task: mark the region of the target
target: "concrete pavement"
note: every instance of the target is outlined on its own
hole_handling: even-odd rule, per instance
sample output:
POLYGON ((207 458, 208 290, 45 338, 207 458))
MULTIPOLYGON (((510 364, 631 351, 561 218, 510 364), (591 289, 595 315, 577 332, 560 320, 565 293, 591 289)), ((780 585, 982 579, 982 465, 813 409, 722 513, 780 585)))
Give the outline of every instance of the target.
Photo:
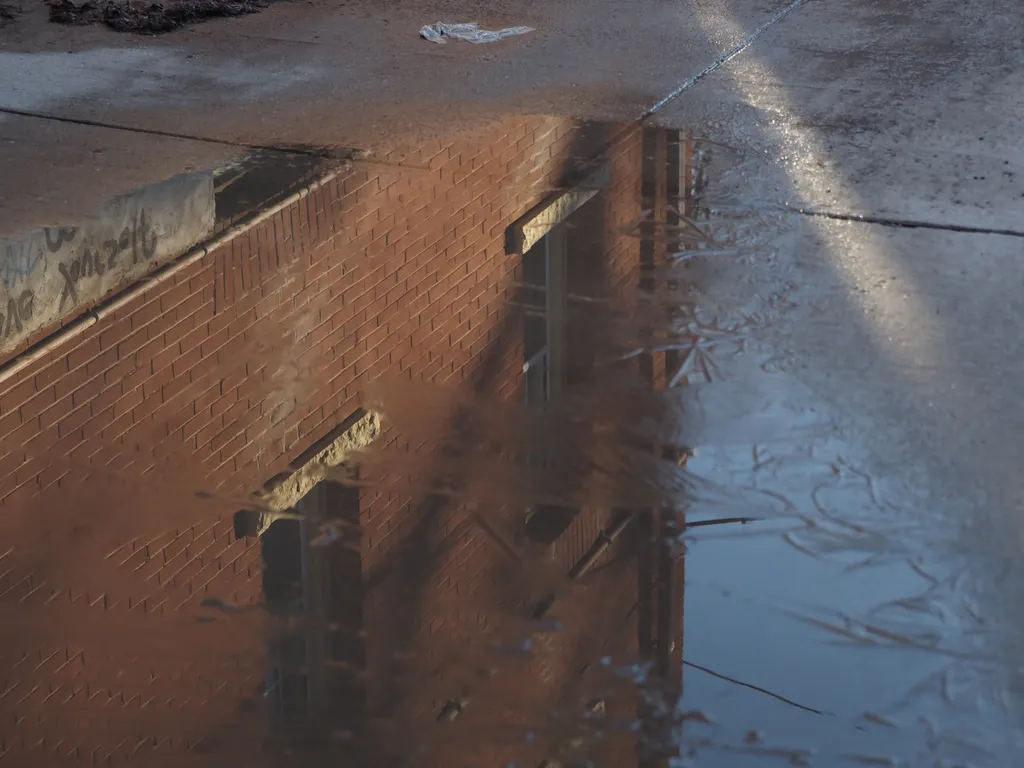
MULTIPOLYGON (((768 724, 772 744, 830 751, 828 759, 902 759, 912 766, 950 759, 1005 766, 1020 747, 1019 684, 1024 493, 1017 458, 1024 450, 1024 410, 1020 402, 1021 259, 1024 254, 1024 55, 1024 16, 1015 2, 809 0, 660 110, 651 121, 713 140, 706 203, 709 217, 726 220, 739 257, 695 259, 686 267, 705 316, 744 326, 748 353, 720 361, 725 378, 686 394, 694 418, 687 441, 701 447, 692 471, 783 497, 806 517, 839 516, 832 538, 775 539, 771 544, 692 542, 688 566, 686 655, 837 715, 829 722, 735 695, 734 688, 689 675, 686 704, 730 714, 715 738, 731 767, 749 726, 768 724), (856 652, 807 642, 810 616, 822 638, 856 643, 856 652), (784 620, 765 607, 780 603, 823 611, 784 620)), ((722 1, 706 3, 526 3, 476 21, 536 25, 537 35, 492 47, 432 47, 415 37, 419 25, 466 10, 456 5, 388 11, 279 5, 258 16, 212 23, 153 41, 119 37, 101 30, 41 29, 0 54, 0 132, 5 140, 4 230, 63 223, 113 193, 230 156, 249 144, 386 147, 412 134, 438 132, 520 109, 624 120, 635 117, 718 60, 784 5, 722 1)))
MULTIPOLYGON (((781 494, 807 515, 840 513, 843 540, 856 539, 863 559, 839 556, 829 537, 791 540, 832 564, 810 569, 804 556, 786 557, 787 547, 726 550, 711 544, 687 563, 716 589, 687 592, 687 620, 719 629, 687 638, 687 652, 744 670, 755 680, 838 706, 851 717, 889 700, 903 730, 918 715, 933 746, 912 748, 905 732, 894 741, 875 735, 873 756, 924 766, 930 760, 1008 760, 1022 748, 1014 693, 1021 655, 1020 562, 1024 492, 1018 469, 1024 413, 1019 396, 1024 240, 1024 155, 1019 138, 1024 119, 1023 17, 1013 4, 919 3, 810 2, 654 118, 667 126, 703 120, 712 137, 740 151, 721 151, 708 202, 757 225, 738 240, 743 259, 696 262, 690 271, 708 314, 747 323, 764 366, 736 359, 724 371, 731 378, 700 401, 706 472, 781 494), (771 618, 765 604, 813 605, 872 648, 871 631, 856 633, 855 615, 879 632, 906 633, 896 645, 924 647, 952 661, 921 665, 902 652, 809 653, 791 624, 771 618), (751 621, 752 594, 762 634, 754 638, 739 631, 751 621), (765 584, 751 579, 751 570, 772 575, 765 584)), ((806 747, 806 727, 768 713, 764 720, 806 747)), ((716 700, 713 687, 690 676, 692 701, 716 700)), ((818 749, 842 751, 847 740, 839 734, 816 739, 818 749)))
POLYGON ((596 2, 588 0, 555 4, 534 2, 493 10, 479 19, 479 9, 459 2, 390 7, 382 12, 359 6, 277 4, 256 15, 207 23, 157 38, 126 36, 96 28, 64 28, 46 23, 43 8, 26 12, 18 24, 0 29, 0 111, 0 132, 7 148, 2 196, 15 204, 6 208, 0 229, 55 223, 86 211, 95 199, 222 159, 248 145, 378 147, 512 112, 548 113, 631 120, 769 19, 781 3, 768 8, 750 0, 668 6, 655 2, 596 2), (421 25, 442 18, 462 19, 467 13, 484 24, 530 24, 538 32, 493 46, 431 45, 417 36, 421 25), (705 26, 706 19, 729 19, 729 29, 705 26))

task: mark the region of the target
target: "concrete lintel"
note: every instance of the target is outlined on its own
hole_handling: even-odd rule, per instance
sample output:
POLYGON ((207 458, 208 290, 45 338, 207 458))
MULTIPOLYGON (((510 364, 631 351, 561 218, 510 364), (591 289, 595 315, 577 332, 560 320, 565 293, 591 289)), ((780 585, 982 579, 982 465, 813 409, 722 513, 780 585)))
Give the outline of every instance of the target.
POLYGON ((368 446, 380 435, 381 423, 379 414, 360 410, 311 447, 290 464, 288 470, 276 476, 252 495, 262 509, 245 509, 235 513, 235 533, 238 538, 261 536, 277 519, 295 519, 301 516, 296 510, 299 501, 319 483, 333 477, 350 461, 353 453, 368 446))
POLYGON ((524 254, 555 227, 560 224, 611 183, 611 170, 608 162, 603 162, 578 185, 566 191, 549 196, 510 227, 505 249, 508 255, 524 254))

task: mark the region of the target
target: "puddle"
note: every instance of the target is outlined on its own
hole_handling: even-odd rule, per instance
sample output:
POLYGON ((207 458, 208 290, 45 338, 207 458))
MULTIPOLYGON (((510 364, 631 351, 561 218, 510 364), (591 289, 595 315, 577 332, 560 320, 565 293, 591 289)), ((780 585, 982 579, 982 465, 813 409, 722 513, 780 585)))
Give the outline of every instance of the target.
POLYGON ((3 287, 11 298, 32 290, 34 326, 24 325, 11 350, 71 326, 88 310, 98 319, 74 337, 42 351, 1 385, 0 597, 11 620, 0 633, 0 755, 11 763, 41 758, 75 764, 196 763, 520 766, 1002 765, 1019 745, 1018 680, 973 597, 975 575, 946 516, 924 517, 921 492, 901 466, 880 470, 844 414, 807 387, 792 356, 765 333, 791 299, 784 280, 768 290, 748 277, 789 221, 782 207, 744 198, 730 173, 743 153, 687 132, 531 117, 495 122, 465 136, 374 156, 258 155, 188 178, 192 197, 144 190, 110 204, 94 223, 10 239, 3 287), (96 309, 139 275, 90 272, 71 306, 49 282, 82 261, 93 240, 130 255, 133 223, 146 214, 153 250, 146 289, 108 311, 96 309), (212 238, 215 245, 157 281, 183 251, 212 238))

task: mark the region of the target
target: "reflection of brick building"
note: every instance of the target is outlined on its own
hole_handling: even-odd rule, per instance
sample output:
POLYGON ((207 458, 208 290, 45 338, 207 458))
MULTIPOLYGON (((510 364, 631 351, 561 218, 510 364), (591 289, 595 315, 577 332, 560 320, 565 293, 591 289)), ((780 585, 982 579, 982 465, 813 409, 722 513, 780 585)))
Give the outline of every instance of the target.
MULTIPOLYGON (((0 421, 6 451, 0 461, 0 600, 11 620, 0 631, 4 694, 0 702, 0 752, 22 765, 68 757, 87 763, 131 759, 150 764, 260 755, 268 717, 282 725, 284 741, 301 720, 304 743, 383 764, 423 743, 441 764, 493 764, 496 758, 536 764, 560 750, 594 746, 579 734, 578 712, 587 703, 628 721, 639 704, 600 658, 632 659, 666 638, 642 581, 659 579, 611 551, 588 579, 575 584, 567 575, 621 511, 547 502, 533 527, 522 525, 524 503, 495 504, 485 476, 463 468, 456 493, 410 485, 410 476, 452 482, 453 455, 476 459, 470 407, 467 428, 450 390, 423 390, 435 409, 418 415, 386 394, 412 391, 386 381, 429 383, 540 408, 598 385, 588 373, 617 344, 592 335, 595 322, 614 340, 624 325, 587 314, 588 333, 580 333, 568 300, 574 293, 596 295, 625 308, 633 301, 646 257, 629 226, 640 218, 645 137, 640 129, 590 136, 565 119, 525 118, 493 124, 479 133, 390 158, 408 169, 358 170, 330 182, 141 296, 2 385, 0 421), (262 539, 235 539, 232 513, 270 480, 301 465, 297 459, 353 423, 369 391, 383 391, 384 430, 376 442, 387 460, 366 459, 358 490, 328 482, 314 487, 298 506, 309 516, 347 517, 359 544, 309 549, 310 523, 281 522, 262 539), (553 192, 587 174, 569 163, 608 139, 609 186, 559 226, 550 230, 536 254, 506 254, 510 227, 553 192), (288 615, 297 602, 320 607, 315 617, 288 615), (537 631, 548 619, 562 622, 559 632, 537 631)), ((598 753, 618 766, 635 759, 633 738, 620 733, 598 753)), ((545 455, 530 455, 523 464, 550 478, 545 455)), ((665 375, 662 360, 640 366, 654 382, 665 375)))

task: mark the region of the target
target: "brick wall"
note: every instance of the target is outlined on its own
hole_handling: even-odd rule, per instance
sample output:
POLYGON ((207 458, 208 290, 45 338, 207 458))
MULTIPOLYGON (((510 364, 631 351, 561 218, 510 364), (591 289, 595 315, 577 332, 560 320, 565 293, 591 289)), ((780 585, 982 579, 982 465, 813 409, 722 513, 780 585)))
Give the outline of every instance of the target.
MULTIPOLYGON (((265 616, 246 607, 261 601, 261 561, 258 542, 233 540, 229 518, 240 502, 361 405, 375 382, 389 377, 465 389, 511 401, 521 396, 523 320, 514 307, 520 259, 504 254, 506 228, 559 183, 576 135, 571 121, 520 117, 459 138, 392 154, 402 168, 359 169, 343 175, 133 302, 5 384, 0 397, 0 507, 0 600, 13 620, 0 629, 5 696, 0 701, 0 752, 24 761, 25 750, 93 762, 142 755, 149 764, 187 749, 197 758, 208 750, 251 747, 261 730, 258 709, 264 661, 265 616), (230 612, 199 604, 211 595, 238 608, 230 612)), ((367 598, 367 635, 401 638, 410 657, 430 660, 429 671, 393 684, 403 667, 383 640, 370 660, 371 672, 390 682, 374 689, 372 704, 410 727, 433 719, 440 703, 479 683, 466 670, 488 665, 480 638, 515 636, 515 624, 494 607, 527 604, 545 582, 524 575, 461 504, 443 504, 381 476, 361 499, 366 581, 375 591, 367 598), (401 592, 413 579, 419 594, 414 605, 401 592), (460 666, 468 643, 481 655, 460 666), (406 554, 431 552, 421 563, 406 554)), ((579 214, 596 235, 575 258, 593 260, 592 286, 627 299, 637 283, 637 240, 623 231, 640 213, 640 133, 620 136, 611 153, 615 186, 579 214)), ((594 592, 576 591, 559 604, 575 618, 532 662, 502 666, 510 691, 518 683, 528 701, 541 704, 565 693, 582 652, 597 653, 594 592)), ((606 520, 607 511, 584 509, 544 571, 564 574, 606 520)), ((380 439, 384 450, 421 456, 430 448, 393 425, 380 439)), ((623 624, 636 587, 619 577, 615 590, 623 624)), ((487 510, 499 524, 517 511, 487 510)), ((628 646, 628 630, 615 641, 628 646)))

